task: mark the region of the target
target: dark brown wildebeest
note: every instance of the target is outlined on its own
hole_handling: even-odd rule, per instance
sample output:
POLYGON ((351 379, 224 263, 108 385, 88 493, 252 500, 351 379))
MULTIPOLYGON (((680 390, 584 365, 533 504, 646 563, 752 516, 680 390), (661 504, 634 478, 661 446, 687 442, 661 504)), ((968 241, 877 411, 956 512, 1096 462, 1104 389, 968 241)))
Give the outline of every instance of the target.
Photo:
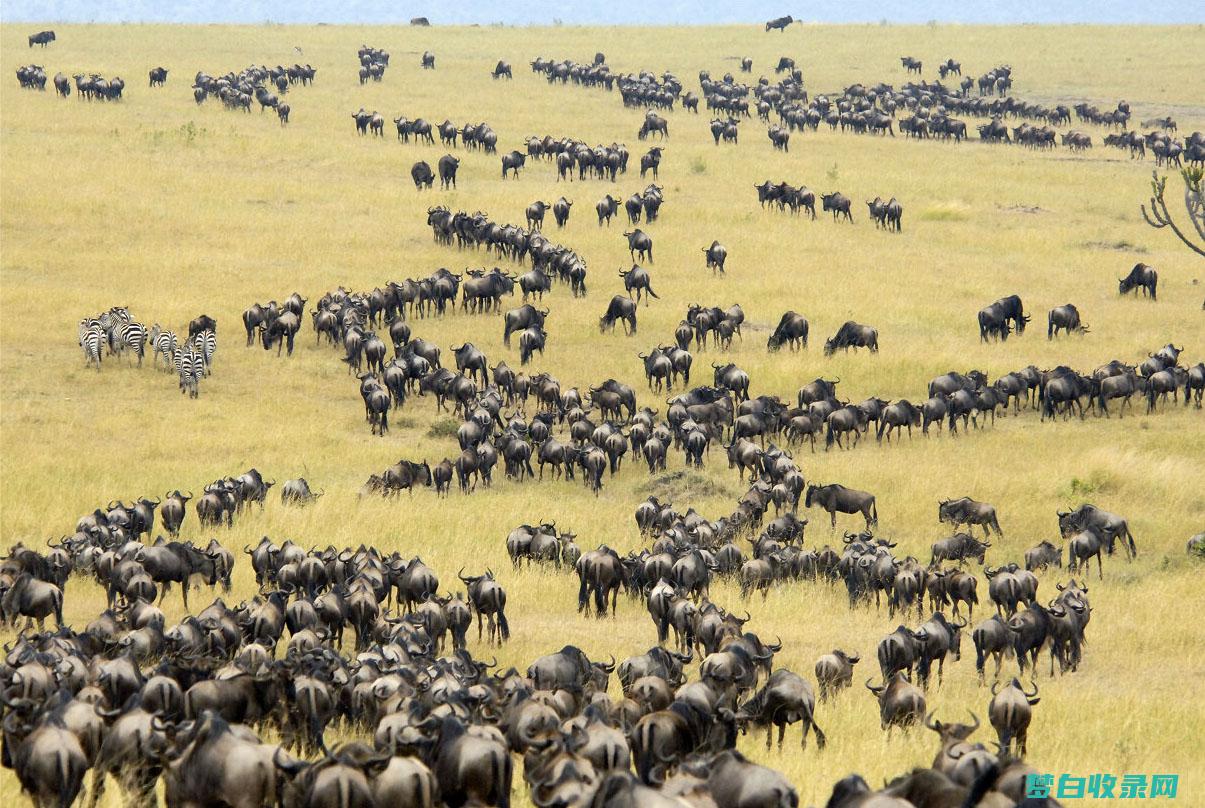
POLYGON ((421 57, 421 67, 424 69, 435 69, 435 55, 429 51, 425 51, 421 57))
POLYGON ((906 425, 910 439, 912 435, 912 427, 921 425, 922 410, 905 399, 903 399, 887 406, 882 413, 877 430, 876 439, 881 442, 885 433, 889 444, 891 439, 893 429, 899 438, 899 433, 906 425))
POLYGON ((831 518, 831 528, 835 531, 836 515, 839 512, 848 514, 861 513, 864 517, 868 531, 877 524, 878 518, 875 497, 868 492, 847 488, 838 484, 819 485, 813 484, 808 486, 805 501, 805 507, 812 507, 813 503, 829 513, 831 518))
POLYGON ((615 295, 611 300, 606 311, 599 321, 600 334, 613 331, 616 320, 623 320, 628 337, 634 335, 637 329, 636 316, 636 305, 630 298, 620 295, 615 295))
POLYGON ((417 161, 412 167, 410 173, 413 181, 417 190, 421 191, 425 187, 431 190, 435 178, 430 166, 426 161, 417 161))
POLYGON ((818 747, 823 750, 826 742, 825 734, 814 721, 815 697, 809 684, 797 674, 785 669, 780 669, 771 674, 765 686, 741 706, 736 715, 738 724, 752 723, 759 726, 765 726, 767 731, 766 745, 769 750, 772 745, 773 726, 778 726, 778 745, 781 750, 787 725, 802 722, 801 748, 805 748, 809 728, 815 733, 818 747))
POLYGON ((843 216, 852 224, 851 203, 848 197, 838 191, 833 193, 821 195, 822 203, 822 210, 826 212, 832 211, 834 221, 837 221, 843 216))
POLYGON ((1062 568, 1061 552, 1058 547, 1046 540, 1025 551, 1024 557, 1026 570, 1030 571, 1044 569, 1050 566, 1062 568))
POLYGON ((989 719, 998 736, 1000 749, 1005 753, 1014 753, 1023 758, 1027 751, 1027 731, 1032 719, 1032 707, 1040 702, 1036 682, 1031 682, 1034 688, 1032 693, 1025 693, 1018 678, 1014 678, 1006 687, 997 692, 999 683, 993 683, 992 690, 993 697, 989 705, 989 719))
POLYGON ((1153 300, 1157 300, 1156 291, 1157 293, 1158 273, 1154 268, 1140 262, 1136 264, 1125 278, 1119 279, 1119 294, 1124 294, 1136 288, 1142 288, 1144 296, 1148 296, 1153 300))
POLYGON ((980 564, 984 563, 986 549, 992 545, 988 542, 978 540, 966 533, 956 533, 954 536, 937 541, 932 546, 931 566, 941 561, 953 560, 958 561, 960 565, 968 558, 975 558, 980 564))
POLYGON ((784 343, 789 345, 791 350, 797 350, 801 347, 806 349, 808 340, 809 324, 805 317, 793 311, 788 311, 782 317, 768 341, 768 349, 772 352, 781 348, 784 343))
POLYGON ((452 155, 448 154, 440 158, 437 164, 442 189, 456 188, 456 175, 459 167, 460 159, 452 155))
POLYGON ((702 249, 706 258, 706 267, 712 269, 714 275, 717 271, 721 274, 725 274, 725 266, 727 254, 727 249, 717 240, 713 240, 711 245, 702 249))
POLYGON ((824 354, 830 357, 838 348, 846 352, 850 348, 867 347, 873 354, 878 352, 877 330, 872 327, 847 320, 838 330, 836 334, 825 342, 824 354))
POLYGON ((985 677, 985 664, 989 655, 993 657, 995 664, 994 678, 998 676, 1004 655, 1012 646, 1012 638, 1008 624, 1003 617, 997 614, 975 627, 972 633, 972 638, 976 651, 976 669, 981 685, 985 677))
POLYGON ((1108 546, 1108 553, 1112 554, 1115 541, 1121 538, 1123 546, 1131 559, 1137 556, 1135 540, 1124 517, 1103 510, 1091 504, 1085 504, 1071 512, 1057 512, 1059 523, 1060 533, 1065 537, 1086 529, 1091 529, 1097 531, 1108 546))
POLYGON ((168 69, 161 67, 157 67, 149 70, 149 86, 151 87, 164 85, 166 81, 168 73, 168 69))
POLYGON ((872 686, 869 678, 866 682, 866 686, 876 697, 880 704, 881 727, 889 732, 893 726, 908 727, 922 720, 926 711, 926 702, 923 692, 911 683, 904 671, 897 671, 887 682, 879 686, 872 686))
POLYGON ((647 270, 633 263, 632 269, 626 271, 620 270, 618 274, 624 282, 625 290, 630 298, 635 290, 635 301, 639 302, 643 292, 645 299, 646 307, 649 303, 648 297, 660 298, 651 288, 651 280, 647 270))
POLYGON ((870 215, 876 224, 876 229, 880 227, 898 232, 901 230, 902 220, 902 207, 894 196, 887 202, 876 196, 875 200, 867 202, 870 215))
MULTIPOLYGON (((765 23, 765 31, 777 30, 781 32, 785 32, 786 28, 795 21, 791 15, 785 16, 773 19, 765 23)), ((751 60, 749 60, 751 67, 751 60)))
POLYGON ((651 237, 638 228, 633 231, 622 233, 628 242, 630 253, 633 261, 637 261, 637 256, 642 260, 647 260, 653 263, 653 246, 651 237))
POLYGON ((50 43, 56 40, 55 32, 51 30, 46 30, 28 36, 28 44, 31 49, 36 43, 44 48, 50 43))
POLYGON ((1077 308, 1072 304, 1066 304, 1052 309, 1048 315, 1048 340, 1052 340, 1062 330, 1069 336, 1073 331, 1084 335, 1089 330, 1086 325, 1081 323, 1080 316, 1077 308))
POLYGON ((977 525, 983 527, 986 536, 990 536, 992 528, 999 536, 1003 535, 997 519, 995 508, 989 504, 976 501, 968 497, 963 497, 955 500, 939 500, 939 523, 949 522, 956 529, 962 525, 972 526, 977 525))

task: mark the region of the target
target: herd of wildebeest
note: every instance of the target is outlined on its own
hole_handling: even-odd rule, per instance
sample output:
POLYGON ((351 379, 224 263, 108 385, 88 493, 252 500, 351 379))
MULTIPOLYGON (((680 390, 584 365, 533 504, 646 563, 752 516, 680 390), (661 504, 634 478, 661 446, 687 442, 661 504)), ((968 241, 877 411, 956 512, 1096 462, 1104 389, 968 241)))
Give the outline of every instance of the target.
MULTIPOLYGON (((864 679, 884 729, 922 727, 935 732, 934 763, 901 774, 877 788, 855 773, 833 785, 829 808, 1056 805, 1026 794, 1028 729, 1039 718, 1037 677, 1074 672, 1085 658, 1091 561, 1102 581, 1104 556, 1137 557, 1138 545, 1125 518, 1088 504, 1056 514, 1058 543, 1044 540, 1016 559, 991 548, 1003 532, 996 507, 964 496, 937 502, 937 521, 954 532, 932 544, 929 561, 895 554, 871 492, 806 478, 792 451, 821 437, 827 450, 947 427, 951 435, 1038 409, 1041 421, 1122 414, 1137 395, 1152 414, 1169 398, 1202 408, 1205 364, 1187 366, 1175 344, 1091 369, 1025 367, 992 380, 978 369, 933 378, 916 401, 838 396, 839 379, 816 378, 787 399, 770 391, 754 396, 751 375, 730 361, 712 362, 709 383, 691 385, 693 353, 724 352, 749 329, 743 307, 690 304, 675 331, 636 354, 655 403, 639 407, 636 387, 614 378, 574 387, 527 367, 543 358, 559 314, 542 305, 556 283, 587 297, 586 260, 542 233, 547 210, 565 228, 574 203, 564 196, 527 207, 524 227, 434 205, 426 218, 438 245, 531 267, 523 273, 496 266, 390 281, 369 291, 332 290, 311 306, 298 292, 244 310, 245 344, 292 355, 304 325, 355 374, 369 429, 386 436, 391 412, 427 396, 452 417, 458 450, 436 463, 406 459, 368 477, 359 496, 488 488, 500 459, 508 482, 552 486, 580 478, 596 495, 627 458, 656 475, 681 464, 701 469, 717 448, 748 488, 730 513, 712 519, 651 496, 635 508, 635 527, 647 546, 623 555, 545 520, 521 525, 502 538, 516 578, 538 568, 577 575, 579 612, 600 618, 643 605, 657 635, 648 652, 618 662, 593 659, 572 644, 516 670, 469 653, 474 616, 479 649, 511 639, 503 577, 489 569, 457 572, 459 587, 415 557, 367 546, 325 548, 267 537, 235 554, 216 538, 203 545, 180 539, 192 510, 197 532, 218 535, 249 507, 263 509, 275 482, 254 469, 189 490, 108 502, 42 549, 17 542, 0 565, 0 620, 23 627, 0 662, 3 761, 37 805, 65 807, 117 787, 128 804, 154 804, 159 786, 168 806, 331 808, 510 805, 517 759, 532 803, 542 806, 797 806, 796 792, 786 778, 735 751, 740 734, 765 729, 767 750, 793 725, 824 749, 824 702, 852 684, 863 650, 836 649, 816 660, 813 679, 773 664, 783 645, 755 634, 751 616, 711 600, 712 582, 735 581, 742 601, 777 587, 844 586, 851 609, 874 609, 902 622, 873 649, 879 668, 864 679), (945 661, 959 664, 964 630, 969 630, 994 744, 971 739, 981 724, 937 720, 945 661), (464 339, 445 368, 440 346, 414 333, 427 318, 465 316, 466 331, 495 318, 502 320, 504 348, 518 347, 518 371, 464 339), (67 587, 103 587, 107 608, 84 626, 63 623, 67 587), (823 511, 833 540, 839 514, 862 519, 839 543, 805 542, 803 508, 823 511), (232 599, 233 573, 246 564, 258 587, 251 599, 232 599), (170 623, 159 605, 177 584, 188 616, 170 623), (222 590, 194 615, 187 595, 196 587, 222 590), (981 587, 980 566, 989 614, 973 625, 981 587), (329 730, 364 740, 327 745, 329 730), (522 304, 503 311, 518 286, 522 304)), ((949 89, 940 82, 863 87, 810 98, 792 58, 782 58, 779 81, 698 77, 716 145, 735 142, 752 103, 775 149, 788 150, 791 134, 819 128, 962 141, 969 127, 952 113, 987 117, 981 139, 1051 148, 1073 109, 1011 98, 1012 69, 1003 65, 949 89)), ((117 306, 78 324, 86 365, 125 355, 140 366, 148 348, 193 399, 213 363, 219 323, 205 314, 188 323, 186 340, 117 306)), ((601 228, 623 207, 634 230, 623 233, 632 261, 599 320, 600 332, 637 336, 637 313, 653 301, 653 236, 635 226, 659 219, 663 143, 639 159, 655 182, 622 201, 608 194, 594 206, 601 228)), ((613 74, 600 52, 590 64, 536 58, 530 67, 549 82, 619 90, 625 106, 646 109, 637 138, 669 140, 669 121, 655 110, 698 112, 699 98, 670 73, 613 74)), ((615 180, 627 172, 628 148, 545 135, 501 156, 503 180, 538 160, 554 164, 557 181, 615 180)), ((271 108, 288 124, 286 93, 315 79, 315 68, 298 64, 194 77, 195 101, 216 97, 231 109, 271 108)), ((1169 118, 1146 136, 1127 130, 1129 105, 1073 107, 1081 122, 1122 128, 1104 141, 1170 165, 1205 161, 1200 132, 1181 143, 1169 118)), ((393 119, 399 140, 497 152, 498 135, 486 124, 436 124, 403 115, 393 119)), ((1022 336, 1031 317, 1015 294, 984 307, 976 316, 981 341, 1022 336)), ((761 206, 817 215, 811 189, 767 181, 755 186, 761 206)), ((767 337, 768 352, 808 350, 810 320, 787 310, 767 337)), ((823 353, 880 348, 877 328, 847 320, 825 341, 823 353)), ((73 79, 80 99, 122 99, 123 81, 80 72, 73 79)), ((1089 331, 1074 303, 1049 310, 1047 337, 1089 331)), ((280 507, 306 507, 325 493, 301 477, 280 484, 280 507)), ((359 83, 384 80, 389 53, 366 45, 359 50, 359 83)), ((1139 263, 1118 285, 1156 299, 1157 271, 1139 263)), ((866 202, 877 227, 902 230, 899 200, 866 202)), ((384 136, 385 116, 362 109, 353 115, 359 134, 384 136)), ((702 248, 706 269, 725 274, 728 249, 717 240, 702 248)), ((822 193, 822 210, 852 222, 850 198, 822 193)), ((455 187, 459 159, 449 153, 437 163, 442 188, 455 187)), ((22 87, 45 88, 42 66, 17 70, 22 87)), ((431 188, 436 174, 421 160, 410 172, 417 188, 431 188)), ((1061 137, 1069 149, 1087 149, 1092 138, 1076 130, 1061 137)), ((949 58, 937 67, 942 80, 963 71, 949 58)), ((510 62, 499 60, 490 76, 513 79, 510 62)), ((53 31, 29 36, 29 46, 54 43, 53 31)), ((1203 533, 1188 540, 1189 554, 1205 553, 1203 533)), ((923 62, 904 56, 901 68, 921 75, 923 62)), ((60 73, 53 85, 66 98, 73 84, 60 73)), ((156 67, 149 85, 164 86, 169 71, 156 67)), ((766 31, 785 31, 793 19, 766 22, 766 31)))

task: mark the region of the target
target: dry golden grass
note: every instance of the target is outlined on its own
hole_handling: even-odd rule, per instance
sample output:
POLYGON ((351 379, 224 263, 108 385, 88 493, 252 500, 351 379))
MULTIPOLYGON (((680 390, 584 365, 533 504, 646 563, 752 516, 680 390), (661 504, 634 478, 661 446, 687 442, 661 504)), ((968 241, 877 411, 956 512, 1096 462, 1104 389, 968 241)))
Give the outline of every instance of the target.
MULTIPOLYGON (((277 480, 304 475, 328 494, 309 510, 284 510, 276 498, 217 536, 233 549, 266 535, 313 545, 366 543, 421 556, 450 583, 459 567, 494 569, 509 592, 513 641, 496 653, 507 666, 574 642, 595 657, 643 652, 655 638, 642 604, 623 600, 616 620, 578 618, 571 576, 509 568, 502 539, 515 524, 548 518, 579 534, 582 546, 640 547, 631 510, 651 489, 714 518, 729 512, 743 488, 715 450, 704 472, 682 476, 677 456, 664 483, 629 462, 597 498, 571 482, 509 483, 440 502, 427 490, 389 502, 356 498, 364 478, 402 457, 434 461, 456 453, 453 440, 428 434, 436 419, 430 399, 412 399, 384 439, 368 434, 355 384, 332 348, 316 348, 307 325, 292 360, 244 347, 238 314, 250 303, 299 291, 312 301, 339 284, 362 290, 444 266, 458 272, 488 257, 435 246, 424 223, 427 206, 440 203, 519 223, 528 202, 566 195, 576 203, 569 225, 551 237, 576 248, 590 265, 589 297, 575 300, 560 286, 548 297, 550 340, 538 367, 579 388, 611 376, 637 383, 642 371, 636 353, 667 340, 690 302, 746 308, 746 335, 726 357, 752 374, 754 392, 787 396, 815 376, 840 377, 842 396, 923 399, 927 380, 950 369, 980 368, 993 376, 1027 365, 1093 367, 1115 357, 1131 362, 1172 340, 1196 363, 1204 352, 1199 259, 1140 221, 1151 165, 1099 146, 1086 156, 821 133, 794 134, 789 155, 774 154, 759 121, 744 122, 739 147, 714 148, 703 116, 672 112, 662 177, 667 200, 655 225, 654 285, 662 299, 640 309, 639 336, 599 335, 595 325, 628 262, 620 224, 597 228, 592 204, 607 191, 625 196, 645 185, 633 171, 618 182, 557 183, 550 164, 529 165, 517 181, 500 182, 497 157, 463 152, 459 191, 416 194, 407 174, 414 160, 436 161, 447 149, 356 137, 349 114, 361 106, 387 114, 491 123, 505 152, 537 132, 627 143, 637 160, 639 115, 602 90, 549 86, 525 68, 535 55, 583 60, 602 49, 615 70, 670 70, 694 88, 698 69, 735 70, 734 55, 752 55, 756 78, 784 54, 796 56, 813 93, 857 82, 905 82, 897 57, 960 58, 970 73, 1011 62, 1019 97, 1055 102, 1130 100, 1137 120, 1173 112, 1183 132, 1202 127, 1199 28, 802 27, 771 37, 752 28, 582 29, 56 26, 60 39, 46 51, 25 48, 25 28, 1 27, 0 379, 0 534, 5 545, 66 534, 80 514, 112 499, 189 488, 255 466, 277 480), (174 378, 118 360, 88 371, 75 344, 78 319, 123 303, 142 321, 180 329, 200 311, 220 321, 216 368, 195 402, 178 395, 174 378), (191 75, 300 60, 319 68, 315 85, 289 93, 294 122, 192 104, 191 75), (1053 305, 1076 302, 1092 332, 1048 344, 1038 327, 1004 344, 979 344, 974 313, 989 301, 1016 291, 1039 322, 1053 305), (854 227, 759 210, 751 184, 770 178, 843 191, 855 201, 854 227), (32 60, 55 71, 125 76, 127 100, 106 105, 17 90, 12 70, 32 60), (882 352, 823 358, 819 343, 848 318, 878 327, 882 352), (789 307, 810 317, 813 347, 804 354, 766 354, 766 332, 789 307), (1160 269, 1160 302, 1117 297, 1115 279, 1140 259, 1160 269), (895 194, 905 207, 902 235, 875 233, 862 201, 895 194), (383 84, 358 86, 354 51, 364 42, 393 52, 383 84), (699 249, 717 237, 731 250, 727 278, 704 272, 699 249), (146 89, 145 72, 159 63, 171 69, 166 89, 146 89), (515 64, 513 83, 488 78, 498 57, 515 64), (439 57, 435 72, 418 70, 418 53, 429 48, 439 57)), ((1104 582, 1090 581, 1093 614, 1084 664, 1076 675, 1038 678, 1043 694, 1030 739, 1031 762, 1046 772, 1181 773, 1181 800, 1194 805, 1205 786, 1200 754, 1203 720, 1200 568, 1184 557, 1184 541, 1205 524, 1205 438, 1200 411, 1171 406, 1157 415, 1041 424, 1031 411, 978 433, 796 456, 808 480, 838 481, 876 493, 883 532, 919 558, 947 531, 936 523, 936 499, 966 494, 997 504, 1006 535, 987 556, 995 565, 1056 534, 1055 509, 1086 499, 1127 516, 1139 542, 1139 560, 1106 559, 1104 582)), ((931 759, 934 744, 926 731, 885 739, 872 698, 859 687, 817 710, 831 747, 763 754, 761 737, 744 739, 741 749, 792 777, 804 805, 822 803, 835 779, 857 770, 873 783, 931 759)), ((874 673, 873 646, 894 624, 884 612, 848 609, 843 590, 792 584, 748 604, 756 632, 784 640, 778 663, 810 676, 815 657, 837 646, 862 652, 861 679, 874 673)), ((468 340, 517 368, 517 353, 503 349, 498 317, 457 315, 412 323, 415 333, 446 347, 468 340)), ((951 718, 987 707, 969 653, 929 695, 932 706, 951 718)), ((81 579, 68 585, 66 616, 80 626, 104 608, 101 589, 81 579)), ((806 543, 837 541, 814 512, 806 543)), ((250 567, 238 566, 235 599, 254 594, 250 567)), ((742 609, 734 587, 716 585, 715 600, 742 609)), ((695 354, 700 382, 719 354, 695 354)), ((207 541, 190 512, 183 536, 207 541)), ((1066 576, 1042 575, 1043 599, 1066 576)), ((3 771, 0 792, 16 792, 15 778, 3 771)), ((176 592, 166 604, 173 619, 183 614, 176 592)))

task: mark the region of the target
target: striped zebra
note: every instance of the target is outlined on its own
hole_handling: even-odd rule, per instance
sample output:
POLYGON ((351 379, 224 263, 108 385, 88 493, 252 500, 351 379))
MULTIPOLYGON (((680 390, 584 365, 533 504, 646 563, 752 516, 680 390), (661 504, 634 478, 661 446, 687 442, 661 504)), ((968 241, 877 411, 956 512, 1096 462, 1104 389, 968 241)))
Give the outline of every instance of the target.
POLYGON ((205 375, 210 375, 212 371, 212 366, 213 358, 216 352, 217 342, 216 334, 213 330, 207 329, 194 335, 191 342, 193 348, 202 355, 205 375))
POLYGON ((132 348, 138 359, 138 366, 141 367, 145 353, 145 349, 148 338, 148 332, 145 326, 136 322, 129 322, 117 327, 118 339, 118 351, 123 352, 126 347, 132 348))
POLYGON ((127 307, 114 307, 107 311, 102 313, 97 320, 106 333, 108 342, 109 354, 119 353, 123 347, 120 340, 120 331, 121 327, 133 321, 127 307))
POLYGON ((79 344, 84 352, 86 360, 86 367, 94 362, 99 373, 101 367, 101 346, 106 340, 106 334, 98 323, 85 327, 85 321, 81 321, 79 344))
POLYGON ((179 378, 179 388, 182 394, 188 392, 190 398, 197 398, 199 394, 199 381, 204 371, 204 362, 202 354, 190 346, 186 349, 177 348, 174 354, 174 365, 179 378))
POLYGON ((165 371, 170 371, 173 365, 174 353, 178 344, 177 335, 171 331, 164 331, 157 322, 152 328, 150 335, 150 342, 152 347, 153 363, 157 364, 159 357, 163 357, 165 371))

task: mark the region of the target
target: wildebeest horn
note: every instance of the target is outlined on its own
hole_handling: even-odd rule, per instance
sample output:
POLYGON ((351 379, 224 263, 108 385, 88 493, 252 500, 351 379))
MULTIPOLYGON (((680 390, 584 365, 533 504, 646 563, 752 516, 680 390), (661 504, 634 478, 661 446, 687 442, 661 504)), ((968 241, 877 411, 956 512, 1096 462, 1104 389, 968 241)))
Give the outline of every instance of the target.
MULTIPOLYGON (((939 725, 935 723, 933 719, 936 712, 929 712, 925 718, 925 727, 936 732, 940 732, 939 725)), ((869 679, 867 681, 869 684, 869 679)))
POLYGON ((952 623, 951 625, 955 626, 955 627, 960 629, 965 627, 968 625, 967 621, 964 617, 960 623, 952 623))
POLYGON ((974 723, 971 731, 973 732, 979 728, 981 723, 977 715, 972 711, 968 710, 968 712, 971 716, 974 723))
POLYGON ((1038 687, 1035 680, 1031 679, 1031 684, 1034 688, 1032 693, 1025 692, 1023 688, 1021 688, 1024 695, 1030 698, 1037 696, 1038 692, 1038 687))
POLYGON ((878 694, 885 689, 885 685, 879 687, 875 687, 870 684, 872 678, 868 678, 865 683, 866 688, 874 693, 878 694))
POLYGON ((999 681, 994 681, 991 687, 991 695, 996 696, 999 685, 999 681))

